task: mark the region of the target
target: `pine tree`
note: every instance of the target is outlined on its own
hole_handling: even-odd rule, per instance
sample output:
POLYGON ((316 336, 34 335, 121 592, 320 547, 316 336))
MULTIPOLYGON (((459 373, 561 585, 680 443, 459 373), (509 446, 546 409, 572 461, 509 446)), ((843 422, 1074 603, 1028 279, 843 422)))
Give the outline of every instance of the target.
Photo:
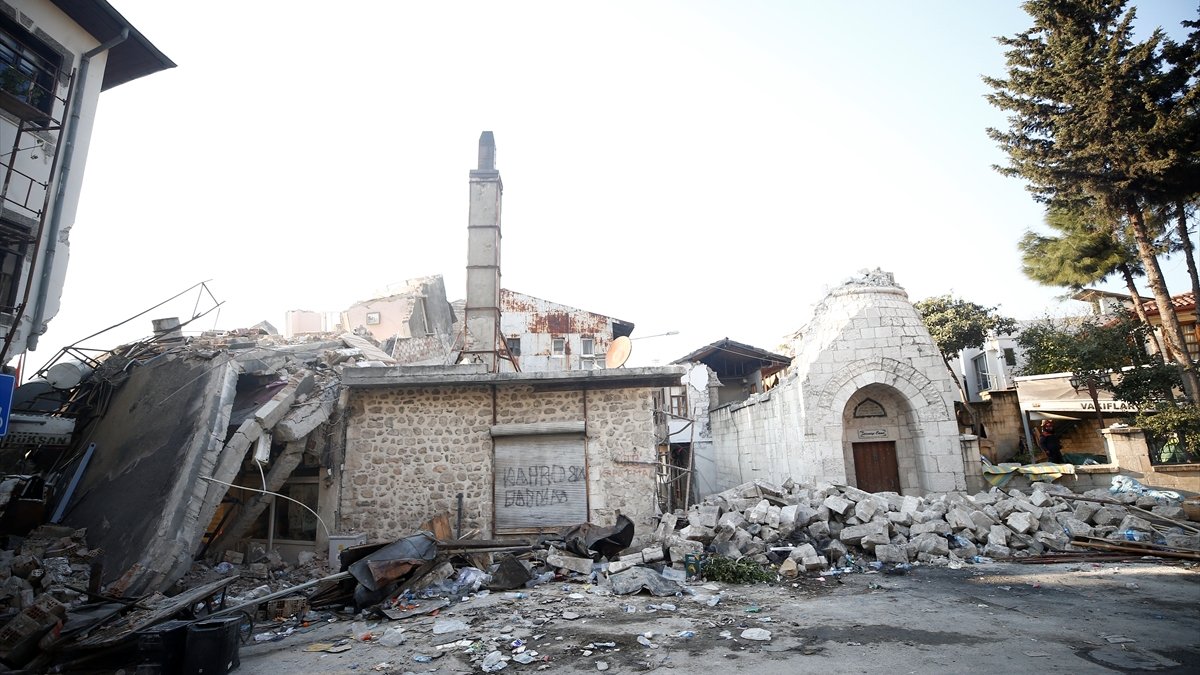
MULTIPOLYGON (((1022 271, 1027 277, 1044 285, 1065 287, 1076 290, 1101 281, 1115 273, 1121 276, 1133 302, 1136 315, 1143 324, 1150 325, 1133 277, 1145 275, 1136 254, 1116 228, 1106 225, 1100 225, 1086 214, 1052 207, 1046 215, 1046 224, 1057 232, 1057 236, 1045 236, 1027 230, 1018 245, 1022 255, 1022 271)), ((1166 353, 1156 333, 1149 331, 1158 354, 1166 353)))
POLYGON ((1009 165, 997 168, 1004 174, 1025 180, 1036 199, 1065 210, 1093 210, 1120 215, 1130 230, 1163 324, 1163 336, 1174 360, 1183 370, 1193 395, 1200 394, 1200 377, 1187 352, 1180 323, 1169 298, 1155 247, 1157 234, 1146 214, 1178 199, 1189 176, 1193 176, 1197 152, 1195 79, 1180 64, 1191 61, 1157 30, 1143 42, 1135 42, 1131 33, 1136 11, 1124 9, 1124 0, 1031 0, 1023 5, 1034 21, 1032 29, 997 40, 1006 48, 1007 78, 984 78, 993 91, 987 98, 994 105, 1011 113, 1008 130, 988 129, 988 133, 1008 155, 1009 165))

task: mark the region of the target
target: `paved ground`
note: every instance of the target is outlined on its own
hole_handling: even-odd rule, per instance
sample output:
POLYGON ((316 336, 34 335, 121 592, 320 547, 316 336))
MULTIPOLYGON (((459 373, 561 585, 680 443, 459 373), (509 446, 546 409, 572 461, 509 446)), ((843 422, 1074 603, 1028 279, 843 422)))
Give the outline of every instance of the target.
POLYGON ((522 639, 537 656, 532 664, 508 663, 504 673, 545 671, 637 672, 669 667, 688 672, 715 669, 761 673, 1009 673, 1027 671, 1062 673, 1200 673, 1200 567, 1113 563, 1040 566, 995 563, 954 569, 920 566, 904 576, 861 574, 845 576, 843 582, 808 580, 781 586, 691 585, 694 595, 666 598, 647 596, 605 597, 589 594, 581 584, 549 584, 530 591, 527 599, 507 599, 497 592, 443 609, 440 619, 460 619, 470 625, 466 632, 433 635, 434 619, 427 617, 380 624, 375 631, 403 626, 405 642, 395 647, 358 642, 341 654, 305 652, 305 647, 318 642, 333 642, 351 633, 349 622, 325 624, 277 641, 242 647, 241 675, 319 673, 484 672, 466 645, 437 651, 435 645, 470 639, 483 656, 497 645, 509 656, 513 640, 522 639), (739 637, 748 628, 763 628, 771 632, 770 641, 753 641, 739 637), (714 607, 706 603, 719 591, 722 600, 714 607), (639 643, 638 636, 648 634, 652 648, 639 643), (438 656, 425 664, 416 657, 438 656))

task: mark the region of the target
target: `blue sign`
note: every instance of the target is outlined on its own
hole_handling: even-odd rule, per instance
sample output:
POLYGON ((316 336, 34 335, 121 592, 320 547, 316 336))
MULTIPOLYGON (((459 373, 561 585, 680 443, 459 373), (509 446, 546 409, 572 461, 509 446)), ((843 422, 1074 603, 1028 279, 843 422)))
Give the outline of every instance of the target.
POLYGON ((0 437, 4 437, 7 433, 16 379, 14 375, 4 375, 0 374, 0 437))

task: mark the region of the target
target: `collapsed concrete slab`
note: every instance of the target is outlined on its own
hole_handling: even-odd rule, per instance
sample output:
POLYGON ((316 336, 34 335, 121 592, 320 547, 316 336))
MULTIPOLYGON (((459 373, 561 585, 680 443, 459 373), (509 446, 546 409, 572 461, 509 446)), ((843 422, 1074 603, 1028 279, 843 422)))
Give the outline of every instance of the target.
POLYGON ((209 483, 197 477, 213 477, 222 463, 224 435, 213 431, 227 428, 237 386, 238 367, 228 355, 218 353, 207 359, 193 354, 166 356, 135 369, 108 404, 108 414, 96 420, 88 436, 97 449, 64 517, 64 525, 87 529, 92 542, 103 542, 103 579, 106 584, 121 578, 124 594, 135 595, 167 587, 184 574, 209 521, 203 519, 207 499, 212 499, 209 483))

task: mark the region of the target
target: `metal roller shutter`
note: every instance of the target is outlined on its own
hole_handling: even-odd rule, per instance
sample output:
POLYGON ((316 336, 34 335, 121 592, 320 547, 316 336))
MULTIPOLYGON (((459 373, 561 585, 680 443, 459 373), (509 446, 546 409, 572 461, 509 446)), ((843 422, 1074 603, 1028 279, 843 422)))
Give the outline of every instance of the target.
POLYGON ((580 434, 495 437, 495 468, 494 491, 495 527, 497 535, 554 528, 586 522, 588 518, 587 485, 584 438, 580 434))

